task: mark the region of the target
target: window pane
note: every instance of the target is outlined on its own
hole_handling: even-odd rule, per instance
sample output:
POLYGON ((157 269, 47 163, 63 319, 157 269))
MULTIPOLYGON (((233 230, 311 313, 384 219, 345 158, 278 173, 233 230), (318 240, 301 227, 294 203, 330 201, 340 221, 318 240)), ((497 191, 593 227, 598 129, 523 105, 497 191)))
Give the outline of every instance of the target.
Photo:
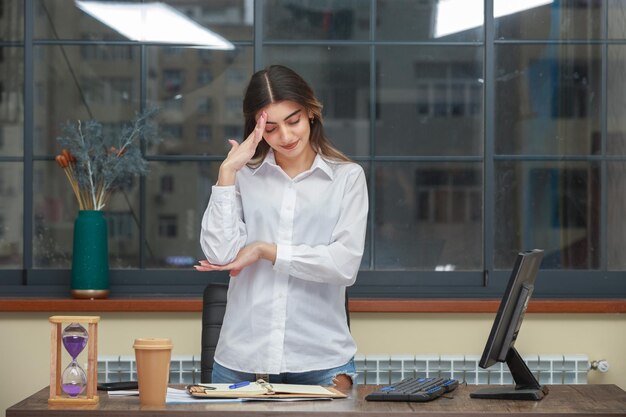
POLYGON ((156 148, 148 150, 152 154, 184 154, 189 155, 206 154, 225 155, 231 147, 227 142, 228 138, 243 139, 243 121, 242 106, 243 92, 253 71, 253 60, 252 47, 239 47, 233 51, 224 51, 190 48, 160 47, 148 47, 148 73, 150 77, 147 91, 148 99, 161 109, 159 117, 163 142, 156 148))
POLYGON ((535 248, 544 249, 545 253, 542 263, 542 269, 597 269, 599 265, 600 252, 599 239, 599 220, 600 186, 599 164, 594 162, 522 162, 503 161, 495 163, 495 210, 494 257, 495 267, 499 269, 510 269, 518 252, 535 248))
POLYGON ((600 149, 601 47, 597 45, 496 45, 496 51, 495 144, 497 154, 530 154, 575 155, 597 154, 600 149))
POLYGON ((216 183, 220 162, 154 162, 150 162, 150 171, 146 184, 146 235, 148 248, 146 262, 147 268, 181 268, 188 269, 199 260, 204 258, 199 242, 202 217, 207 206, 212 186, 216 183))
POLYGON ((376 155, 482 155, 483 130, 482 47, 416 46, 389 46, 377 48, 377 75, 378 85, 376 133, 376 155))
POLYGON ((290 67, 296 71, 309 83, 324 106, 323 111, 325 131, 334 144, 345 154, 359 156, 369 154, 369 125, 370 78, 369 73, 369 48, 360 46, 302 46, 288 47, 270 46, 264 48, 264 59, 266 64, 282 64, 290 67))
POLYGON ((82 10, 73 1, 43 0, 34 0, 35 16, 34 37, 38 39, 126 40, 152 42, 172 42, 184 44, 197 42, 199 36, 211 36, 216 34, 230 40, 250 40, 252 36, 253 14, 253 3, 245 0, 231 0, 227 2, 199 2, 195 0, 176 0, 164 1, 159 4, 139 1, 107 1, 93 2, 92 8, 82 10), (137 31, 133 29, 156 22, 160 31, 153 30, 137 31), (126 13, 127 19, 120 19, 116 16, 112 20, 108 15, 113 11, 117 14, 126 13), (191 36, 185 37, 185 26, 180 26, 183 20, 187 22, 191 36), (159 32, 159 38, 149 38, 145 33, 159 32), (203 34, 197 28, 208 31, 203 34), (163 23, 169 19, 172 23, 163 23), (93 6, 98 6, 95 12, 93 6))
POLYGON ((329 0, 322 2, 311 0, 298 1, 288 0, 265 0, 264 5, 264 38, 271 40, 279 39, 318 40, 368 40, 369 34, 370 0, 329 0))
POLYGON ((608 0, 608 32, 609 38, 626 39, 626 3, 622 0, 608 0))
POLYGON ((607 129, 608 133, 607 144, 607 149, 608 153, 616 155, 626 155, 626 119, 624 116, 626 112, 626 46, 622 45, 609 45, 608 52, 607 111, 607 129))
POLYGON ((484 0, 436 0, 426 1, 404 0, 377 0, 376 7, 377 16, 376 35, 376 40, 420 40, 457 41, 479 41, 483 40, 484 0), (464 19, 458 19, 461 15, 464 19))
POLYGON ((0 47, 0 156, 22 156, 23 152, 23 138, 24 108, 23 91, 24 87, 23 68, 23 48, 0 47))
POLYGON ((0 268, 21 268, 23 261, 23 167, 22 163, 5 162, 0 162, 0 268))
POLYGON ((210 1, 186 0, 165 0, 162 2, 175 9, 203 27, 231 41, 244 41, 253 39, 254 13, 254 1, 246 0, 210 1))
POLYGON ((34 133, 34 150, 36 155, 52 155, 58 152, 57 138, 61 132, 62 125, 68 121, 96 119, 103 124, 105 130, 115 132, 119 130, 123 124, 132 120, 139 106, 139 47, 127 46, 83 45, 79 46, 35 46, 34 51, 35 78, 34 133))
MULTIPOLYGON (((71 268, 74 222, 77 216, 79 208, 71 187, 62 169, 53 161, 38 161, 34 163, 33 182, 34 204, 33 236, 33 263, 36 268, 71 268)), ((135 219, 139 218, 138 180, 134 179, 130 190, 113 193, 103 211, 108 224, 109 264, 110 268, 135 268, 139 266, 139 229, 135 219)))
POLYGON ((602 0, 590 0, 586 1, 574 0, 528 0, 524 1, 494 0, 494 11, 496 39, 597 39, 601 37, 602 0))
POLYGON ((22 41, 23 39, 24 15, 23 0, 2 0, 0 3, 0 41, 22 41))
MULTIPOLYGON (((33 0, 34 10, 34 39, 49 39, 53 40, 68 39, 103 40, 128 40, 122 34, 93 17, 79 9, 74 1, 44 0, 33 0)), ((126 4, 140 3, 140 1, 127 1, 126 4)), ((109 1, 105 0, 104 3, 117 3, 113 0, 109 1)))
POLYGON ((608 162, 607 203, 608 214, 607 212, 608 266, 608 270, 626 270, 626 258, 624 255, 624 249, 626 246, 626 222, 624 218, 624 213, 626 213, 626 202, 624 190, 626 189, 626 162, 608 162))
POLYGON ((431 270, 447 266, 456 270, 482 270, 482 169, 479 163, 379 163, 376 168, 375 191, 375 269, 403 270, 408 269, 431 270))

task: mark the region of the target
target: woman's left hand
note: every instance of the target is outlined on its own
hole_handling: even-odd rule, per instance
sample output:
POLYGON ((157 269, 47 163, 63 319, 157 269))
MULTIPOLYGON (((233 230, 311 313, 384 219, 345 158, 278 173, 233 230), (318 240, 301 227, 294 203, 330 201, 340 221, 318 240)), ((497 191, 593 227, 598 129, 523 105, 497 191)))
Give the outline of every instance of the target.
POLYGON ((263 258, 274 262, 276 254, 276 246, 263 242, 254 242, 241 249, 233 261, 224 265, 218 265, 212 264, 205 260, 199 261, 199 265, 195 265, 194 268, 199 271, 222 271, 226 270, 230 271, 230 276, 235 277, 240 273, 242 269, 263 258))

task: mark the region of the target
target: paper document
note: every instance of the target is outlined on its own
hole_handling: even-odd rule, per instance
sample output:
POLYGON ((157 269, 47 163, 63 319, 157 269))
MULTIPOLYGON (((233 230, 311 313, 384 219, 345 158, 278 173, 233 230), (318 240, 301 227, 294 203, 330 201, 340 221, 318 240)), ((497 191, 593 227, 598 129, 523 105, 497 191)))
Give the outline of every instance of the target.
MULTIPOLYGON (((168 404, 179 403, 212 402, 216 403, 221 402, 241 402, 242 400, 238 398, 208 398, 204 399, 200 398, 196 398, 189 395, 185 389, 178 389, 167 387, 166 402, 168 404)), ((117 391, 109 391, 108 393, 109 397, 139 396, 139 391, 135 390, 119 390, 117 391)))
POLYGON ((236 402, 242 402, 242 399, 238 398, 195 398, 188 394, 186 390, 180 389, 168 388, 167 393, 166 400, 166 404, 196 403, 213 403, 236 402))
POLYGON ((108 391, 108 392, 109 397, 113 397, 132 396, 138 396, 140 391, 136 390, 116 390, 114 391, 108 391))

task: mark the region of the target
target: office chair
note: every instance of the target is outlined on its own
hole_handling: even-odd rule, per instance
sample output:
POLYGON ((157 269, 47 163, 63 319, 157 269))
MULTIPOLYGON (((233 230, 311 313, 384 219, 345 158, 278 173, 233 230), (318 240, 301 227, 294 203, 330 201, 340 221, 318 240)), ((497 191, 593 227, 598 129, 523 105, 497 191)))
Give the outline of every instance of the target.
MULTIPOLYGON (((210 384, 214 360, 215 349, 218 341, 223 320, 225 313, 228 287, 228 283, 209 283, 206 287, 203 294, 203 302, 201 348, 201 382, 210 384)), ((350 327, 350 321, 348 305, 348 295, 346 290, 345 308, 348 327, 350 327)))
POLYGON ((201 343, 201 382, 211 382, 211 377, 213 366, 215 350, 218 340, 223 320, 225 313, 228 287, 228 283, 209 283, 204 290, 203 295, 202 330, 201 343))

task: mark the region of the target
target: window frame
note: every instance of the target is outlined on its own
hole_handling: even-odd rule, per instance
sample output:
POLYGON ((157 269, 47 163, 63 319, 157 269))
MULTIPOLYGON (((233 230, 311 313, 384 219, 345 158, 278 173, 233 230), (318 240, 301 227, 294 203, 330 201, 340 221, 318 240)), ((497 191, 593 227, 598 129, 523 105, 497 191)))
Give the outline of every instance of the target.
MULTIPOLYGON (((374 233, 369 233, 370 269, 361 270, 356 284, 348 290, 352 297, 372 299, 469 299, 498 298, 504 290, 510 271, 496 269, 493 262, 494 244, 494 186, 494 163, 501 160, 547 161, 579 160, 600 162, 601 183, 606 185, 608 161, 626 161, 626 156, 609 155, 606 148, 607 134, 607 110, 608 44, 626 44, 626 40, 607 39, 608 5, 602 2, 603 38, 584 42, 602 45, 601 131, 602 155, 569 157, 559 156, 515 156, 495 154, 494 139, 495 89, 495 45, 542 43, 568 44, 582 42, 577 40, 494 40, 493 0, 485 0, 484 41, 446 42, 450 45, 483 47, 484 53, 484 152, 482 156, 452 157, 387 157, 374 155, 375 129, 370 129, 370 156, 353 157, 356 162, 367 163, 369 175, 370 205, 369 229, 373 231, 375 205, 374 174, 377 164, 392 161, 480 161, 484 170, 483 187, 483 261, 484 271, 432 271, 372 270, 376 246, 374 233)), ((607 190, 602 186, 600 209, 600 249, 603 253, 598 270, 540 270, 534 298, 557 299, 605 299, 626 298, 626 282, 623 271, 607 270, 606 242, 607 238, 607 190)), ((145 248, 140 247, 140 264, 138 269, 111 269, 111 289, 114 296, 128 297, 132 296, 147 297, 157 294, 177 297, 200 296, 207 281, 228 281, 227 273, 200 274, 192 270, 145 268, 145 248)), ((33 190, 27 185, 24 189, 23 269, 1 269, 0 295, 32 297, 67 296, 71 272, 66 269, 33 268, 33 190)), ((35 156, 33 150, 33 110, 37 104, 34 95, 34 47, 38 45, 78 45, 85 44, 138 45, 134 42, 116 41, 93 41, 34 39, 34 0, 24 0, 24 35, 22 41, 0 41, 0 47, 22 47, 24 54, 24 149, 22 157, 0 156, 0 162, 23 162, 23 184, 32 184, 34 162, 51 161, 53 156, 35 156)), ((254 37, 252 41, 232 42, 236 45, 253 46, 254 70, 264 68, 262 48, 267 45, 324 45, 335 46, 368 45, 370 49, 370 126, 376 124, 376 46, 396 43, 376 40, 372 23, 376 21, 376 0, 370 0, 370 37, 368 41, 327 40, 313 41, 267 41, 263 39, 263 0, 256 0, 254 4, 254 37)), ((171 155, 145 157, 149 161, 219 161, 223 156, 171 155)), ((140 178, 140 241, 144 241, 145 234, 146 178, 140 178)), ((145 102, 145 54, 149 44, 141 44, 142 74, 139 79, 142 97, 145 102)), ((415 41, 396 44, 442 44, 438 42, 415 41)), ((185 74, 181 71, 181 86, 185 81, 185 74)))

